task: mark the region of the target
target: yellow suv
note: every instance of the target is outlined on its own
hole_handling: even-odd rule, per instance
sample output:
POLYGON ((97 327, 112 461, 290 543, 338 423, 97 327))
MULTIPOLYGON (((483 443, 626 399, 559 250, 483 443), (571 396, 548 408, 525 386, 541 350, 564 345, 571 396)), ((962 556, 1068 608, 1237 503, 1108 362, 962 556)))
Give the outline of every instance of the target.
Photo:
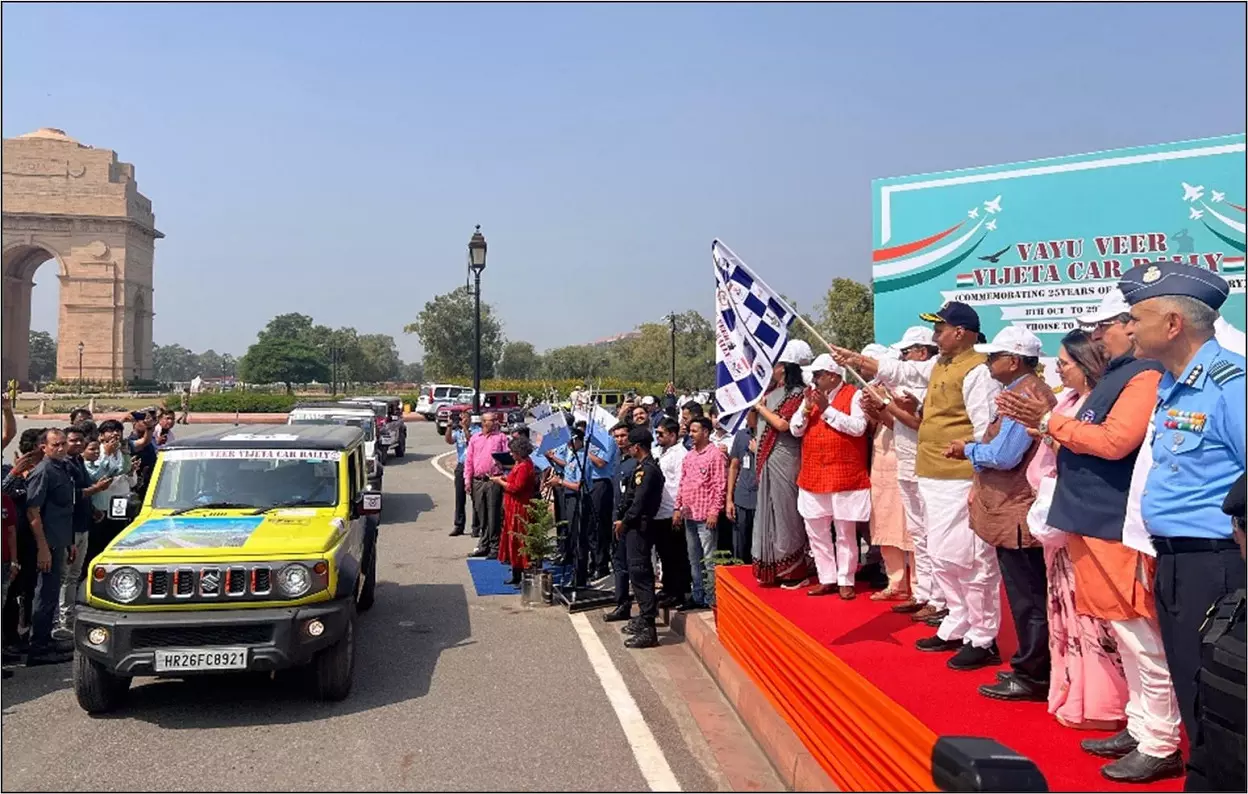
POLYGON ((234 671, 270 671, 307 666, 312 691, 320 699, 339 700, 348 696, 352 684, 357 610, 369 609, 374 597, 380 493, 367 489, 363 433, 356 427, 331 425, 275 425, 225 429, 180 439, 162 449, 140 514, 91 564, 75 610, 73 684, 80 707, 91 713, 109 712, 122 704, 134 675, 173 676, 234 671))

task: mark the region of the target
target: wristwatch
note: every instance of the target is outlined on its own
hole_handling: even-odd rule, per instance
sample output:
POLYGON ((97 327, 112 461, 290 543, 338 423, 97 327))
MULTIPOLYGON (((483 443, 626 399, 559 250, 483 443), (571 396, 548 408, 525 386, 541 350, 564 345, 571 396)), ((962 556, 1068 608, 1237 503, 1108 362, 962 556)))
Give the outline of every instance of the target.
POLYGON ((1042 435, 1048 435, 1049 425, 1050 419, 1052 415, 1051 411, 1044 414, 1041 418, 1038 425, 1038 429, 1042 435))

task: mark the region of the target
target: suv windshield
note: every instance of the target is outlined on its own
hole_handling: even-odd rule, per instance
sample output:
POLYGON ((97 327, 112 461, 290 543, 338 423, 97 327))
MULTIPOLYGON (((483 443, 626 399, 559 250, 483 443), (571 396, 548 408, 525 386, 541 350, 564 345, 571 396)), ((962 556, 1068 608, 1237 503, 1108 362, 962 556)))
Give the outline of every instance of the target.
POLYGON ((359 427, 363 432, 365 441, 370 442, 374 440, 375 424, 370 418, 358 416, 347 416, 342 416, 302 417, 289 419, 289 425, 338 425, 359 427))
POLYGON ((252 507, 261 510, 280 505, 335 506, 338 502, 338 464, 342 453, 333 451, 267 450, 224 450, 171 450, 165 453, 161 473, 156 484, 151 506, 156 509, 186 510, 216 504, 228 504, 234 507, 252 507))

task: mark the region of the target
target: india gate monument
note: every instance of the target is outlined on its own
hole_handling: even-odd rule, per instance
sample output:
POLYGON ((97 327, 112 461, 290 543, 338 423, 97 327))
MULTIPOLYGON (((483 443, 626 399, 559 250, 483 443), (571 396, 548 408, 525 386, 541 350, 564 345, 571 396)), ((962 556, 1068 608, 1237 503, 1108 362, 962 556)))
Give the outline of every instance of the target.
POLYGON ((54 259, 60 286, 56 379, 69 382, 79 378, 79 343, 84 380, 122 383, 153 376, 152 345, 154 241, 164 236, 157 230, 150 200, 138 191, 133 164, 121 162, 114 151, 83 145, 58 129, 46 128, 3 141, 3 276, 2 359, 0 377, 28 383, 32 280, 39 265, 54 259))

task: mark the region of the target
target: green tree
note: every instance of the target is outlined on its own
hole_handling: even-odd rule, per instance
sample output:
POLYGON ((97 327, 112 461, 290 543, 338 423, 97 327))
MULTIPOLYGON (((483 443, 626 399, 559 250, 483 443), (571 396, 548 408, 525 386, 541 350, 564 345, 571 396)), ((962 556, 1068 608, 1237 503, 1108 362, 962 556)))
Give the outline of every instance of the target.
POLYGON ((424 371, 423 362, 413 362, 403 363, 400 368, 399 379, 406 383, 421 384, 424 380, 424 371))
POLYGON ((285 383, 288 394, 293 391, 293 385, 328 380, 329 372, 323 354, 309 343, 296 339, 286 339, 278 337, 270 337, 258 341, 250 347, 239 362, 239 373, 243 380, 252 383, 285 383))
POLYGON ((356 380, 372 383, 394 380, 398 378, 402 364, 394 338, 384 334, 366 334, 358 337, 356 341, 359 352, 358 366, 353 362, 353 370, 356 374, 356 380))
POLYGON ((604 350, 590 345, 577 345, 558 348, 548 351, 543 357, 543 370, 545 377, 552 380, 573 379, 586 379, 596 370, 601 374, 606 368, 605 364, 609 361, 604 350))
POLYGON ((275 316, 258 335, 258 341, 264 341, 272 339, 299 340, 314 344, 317 340, 313 318, 299 313, 289 313, 275 316))
POLYGON ((49 381, 55 379, 57 372, 57 342, 48 332, 31 330, 29 334, 29 358, 28 381, 35 382, 49 381))
POLYGON ((501 359, 496 368, 497 377, 513 379, 531 379, 539 376, 542 366, 542 359, 530 342, 510 341, 502 346, 501 359))
POLYGON ((223 365, 224 357, 210 349, 198 354, 196 358, 195 374, 204 378, 214 378, 222 376, 223 365))
MULTIPOLYGON (((426 304, 417 317, 416 321, 405 326, 403 332, 416 334, 424 349, 424 366, 428 377, 439 379, 470 377, 473 373, 474 335, 474 299, 469 293, 467 287, 459 287, 451 292, 436 296, 426 304)), ((483 378, 492 377, 503 343, 502 328, 490 304, 481 303, 481 373, 483 378)))
MULTIPOLYGON (((611 347, 612 374, 626 379, 656 382, 664 382, 670 380, 672 339, 671 321, 659 323, 645 323, 638 327, 639 335, 619 341, 611 347)), ((676 386, 690 389, 705 388, 714 384, 715 349, 714 330, 710 322, 695 309, 676 314, 675 346, 676 350, 676 386)))
POLYGON ((167 383, 189 381, 197 375, 197 357, 190 349, 178 344, 171 345, 156 345, 153 349, 153 360, 154 376, 156 380, 167 383))
MULTIPOLYGON (((859 351, 874 340, 873 297, 871 287, 847 278, 835 278, 818 309, 818 321, 813 324, 828 343, 859 351)), ((816 347, 817 343, 811 345, 818 354, 820 346, 816 347)))

